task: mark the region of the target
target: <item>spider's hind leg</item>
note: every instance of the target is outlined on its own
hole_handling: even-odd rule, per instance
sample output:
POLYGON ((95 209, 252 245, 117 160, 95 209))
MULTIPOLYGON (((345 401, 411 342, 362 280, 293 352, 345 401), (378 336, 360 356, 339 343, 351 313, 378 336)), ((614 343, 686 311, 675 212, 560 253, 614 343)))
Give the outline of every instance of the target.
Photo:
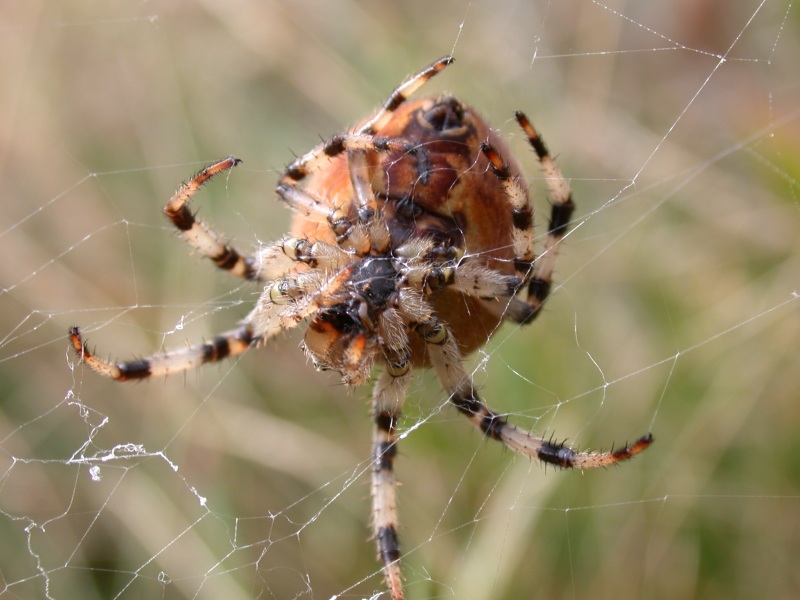
POLYGON ((449 396, 450 402, 488 437, 496 440, 517 453, 563 468, 589 469, 609 466, 631 458, 646 449, 653 441, 652 434, 647 434, 632 444, 616 450, 597 452, 581 452, 547 438, 538 437, 508 422, 505 417, 487 407, 479 398, 471 378, 465 370, 456 344, 445 325, 435 318, 420 328, 430 353, 431 362, 438 377, 449 396))
POLYGON ((374 424, 373 444, 374 448, 371 492, 373 511, 373 519, 372 524, 380 561, 383 565, 384 576, 393 600, 401 600, 403 596, 397 528, 398 522, 396 496, 397 483, 394 471, 394 459, 396 455, 397 427, 410 379, 410 371, 393 375, 388 367, 379 377, 373 392, 372 408, 374 424))

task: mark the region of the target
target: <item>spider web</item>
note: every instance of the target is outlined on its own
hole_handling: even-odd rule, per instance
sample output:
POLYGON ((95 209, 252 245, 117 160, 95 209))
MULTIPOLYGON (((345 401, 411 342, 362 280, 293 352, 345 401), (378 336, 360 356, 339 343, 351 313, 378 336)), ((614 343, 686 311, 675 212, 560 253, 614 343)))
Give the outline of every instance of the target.
POLYGON ((292 3, 2 2, 0 131, 2 138, 0 365, 3 410, 0 422, 0 596, 11 598, 368 598, 384 589, 368 531, 371 422, 366 388, 349 394, 331 374, 315 374, 300 355, 298 331, 231 362, 182 376, 125 386, 102 380, 73 361, 66 339, 67 326, 79 324, 104 357, 124 358, 176 347, 229 328, 247 313, 259 291, 217 272, 176 239, 158 211, 177 184, 203 164, 232 152, 246 163, 202 192, 195 203, 202 216, 246 249, 282 235, 290 217, 270 192, 283 165, 319 140, 370 113, 405 75, 452 51, 458 61, 426 87, 426 94, 447 90, 472 103, 509 141, 536 191, 540 237, 547 209, 540 175, 511 114, 521 108, 536 122, 573 187, 579 212, 557 265, 557 286, 542 318, 529 328, 505 326, 468 363, 487 403, 517 424, 586 447, 610 447, 653 430, 656 445, 621 468, 583 474, 548 470, 484 440, 454 411, 430 374, 421 374, 410 390, 398 463, 403 570, 409 598, 792 597, 800 585, 795 565, 800 552, 800 470, 797 435, 800 160, 800 14, 794 4, 775 0, 594 2, 413 2, 292 3))

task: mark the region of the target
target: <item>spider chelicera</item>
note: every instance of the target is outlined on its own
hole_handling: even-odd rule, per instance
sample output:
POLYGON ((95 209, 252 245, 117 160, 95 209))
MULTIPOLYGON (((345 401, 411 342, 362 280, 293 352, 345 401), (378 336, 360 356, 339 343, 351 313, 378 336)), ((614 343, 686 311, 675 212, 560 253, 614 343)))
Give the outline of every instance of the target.
POLYGON ((347 385, 365 384, 376 365, 381 367, 373 389, 374 448, 372 478, 373 531, 388 588, 394 600, 403 598, 397 530, 395 460, 399 421, 413 367, 433 367, 452 405, 486 436, 523 455, 564 468, 586 469, 616 464, 641 452, 653 442, 649 433, 629 446, 606 452, 581 452, 522 430, 482 403, 461 358, 486 342, 503 320, 526 325, 538 316, 550 290, 555 257, 574 208, 569 186, 530 121, 519 111, 515 116, 543 168, 552 199, 551 220, 540 256, 534 255, 532 207, 517 163, 511 159, 501 139, 468 105, 449 95, 412 101, 407 98, 454 60, 446 56, 402 83, 379 111, 351 132, 335 135, 295 161, 283 172, 276 193, 295 213, 291 233, 249 257, 239 253, 193 215, 187 205, 203 183, 241 162, 232 156, 206 167, 178 189, 163 210, 188 244, 230 273, 263 285, 259 300, 240 326, 203 344, 117 365, 100 359, 85 346, 78 327, 70 328, 70 340, 81 360, 99 374, 120 381, 168 375, 241 354, 281 331, 309 321, 302 346, 317 368, 338 371, 347 385))

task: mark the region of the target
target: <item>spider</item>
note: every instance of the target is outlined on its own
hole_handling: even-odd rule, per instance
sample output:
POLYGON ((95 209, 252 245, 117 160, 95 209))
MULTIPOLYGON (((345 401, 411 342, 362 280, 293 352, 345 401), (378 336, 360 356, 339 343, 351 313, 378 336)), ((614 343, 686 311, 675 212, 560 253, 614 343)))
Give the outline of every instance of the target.
POLYGON ((87 348, 77 327, 70 328, 69 338, 80 359, 98 374, 120 381, 135 380, 183 371, 240 354, 283 331, 308 320, 302 348, 319 370, 336 370, 350 387, 366 383, 376 365, 380 367, 373 390, 372 528, 387 587, 393 600, 403 599, 396 511, 396 482, 393 465, 397 450, 399 420, 413 368, 432 367, 453 406, 484 434, 520 454, 562 468, 588 469, 615 464, 633 457, 653 443, 650 433, 624 448, 603 452, 582 452, 519 428, 483 403, 461 358, 485 343, 503 321, 527 325, 539 315, 550 291, 554 261, 574 208, 570 188, 533 125, 521 111, 515 115, 545 173, 552 201, 551 218, 541 255, 534 257, 533 210, 519 169, 496 132, 466 104, 449 95, 410 101, 411 94, 454 61, 448 55, 404 81, 391 95, 382 108, 350 132, 337 134, 288 165, 275 192, 295 213, 291 233, 248 257, 239 253, 190 212, 188 202, 205 182, 241 163, 232 156, 206 167, 181 186, 163 209, 182 237, 219 268, 264 286, 256 305, 239 327, 202 344, 142 359, 116 364, 102 360, 87 348))

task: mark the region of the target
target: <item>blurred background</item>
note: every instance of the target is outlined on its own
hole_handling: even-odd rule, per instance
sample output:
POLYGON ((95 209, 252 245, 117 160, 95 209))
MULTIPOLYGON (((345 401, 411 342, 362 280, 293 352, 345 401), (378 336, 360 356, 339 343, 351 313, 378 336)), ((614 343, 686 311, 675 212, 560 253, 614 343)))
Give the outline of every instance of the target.
POLYGON ((203 190, 193 206, 245 252, 286 232, 290 216, 271 192, 284 165, 325 138, 370 114, 407 75, 452 52, 457 62, 428 85, 423 93, 451 92, 475 106, 505 137, 526 168, 539 211, 537 234, 544 233, 547 207, 541 174, 512 117, 522 108, 538 125, 574 190, 578 224, 563 248, 556 275, 559 284, 542 318, 529 328, 505 327, 469 361, 486 402, 521 426, 588 448, 608 448, 653 431, 653 448, 623 467, 582 474, 543 468, 485 441, 450 406, 433 376, 419 374, 408 400, 398 468, 404 574, 409 598, 791 598, 800 590, 800 410, 799 406, 800 268, 800 11, 779 0, 563 1, 278 2, 0 1, 0 437, 0 596, 11 598, 366 598, 384 589, 369 534, 369 390, 347 391, 333 374, 316 374, 300 353, 298 331, 233 361, 181 376, 124 386, 102 379, 74 361, 65 332, 78 324, 102 357, 135 358, 207 338, 245 317, 260 290, 218 272, 177 238, 159 211, 178 184, 208 162, 233 153, 245 163, 203 190))

